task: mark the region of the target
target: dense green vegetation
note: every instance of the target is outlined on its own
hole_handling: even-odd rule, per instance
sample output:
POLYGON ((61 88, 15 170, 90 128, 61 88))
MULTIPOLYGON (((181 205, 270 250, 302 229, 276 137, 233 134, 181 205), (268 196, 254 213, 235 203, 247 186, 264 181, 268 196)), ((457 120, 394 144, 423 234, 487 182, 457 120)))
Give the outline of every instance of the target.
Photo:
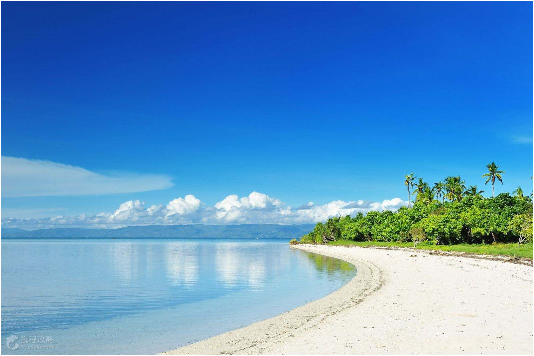
MULTIPOLYGON (((495 197, 485 198, 477 186, 466 187, 460 176, 447 177, 444 181, 435 183, 432 187, 420 177, 417 181, 413 173, 406 176, 404 182, 409 194, 409 207, 402 207, 397 212, 385 211, 371 211, 364 215, 359 212, 356 216, 332 217, 325 223, 318 223, 312 232, 305 235, 300 239, 300 243, 330 243, 334 241, 353 241, 358 242, 400 244, 413 247, 456 245, 462 251, 466 251, 466 244, 493 244, 503 247, 486 248, 480 247, 471 249, 497 254, 511 248, 498 244, 523 243, 529 244, 520 251, 530 248, 529 256, 532 257, 533 215, 531 197, 524 196, 520 186, 512 194, 502 193, 495 197), (415 201, 412 206, 411 195, 415 195, 415 201)), ((504 173, 495 163, 487 164, 488 172, 482 176, 487 178, 486 183, 491 182, 493 192, 496 180, 502 183, 504 173)), ((506 251, 512 254, 525 255, 518 251, 506 251)))

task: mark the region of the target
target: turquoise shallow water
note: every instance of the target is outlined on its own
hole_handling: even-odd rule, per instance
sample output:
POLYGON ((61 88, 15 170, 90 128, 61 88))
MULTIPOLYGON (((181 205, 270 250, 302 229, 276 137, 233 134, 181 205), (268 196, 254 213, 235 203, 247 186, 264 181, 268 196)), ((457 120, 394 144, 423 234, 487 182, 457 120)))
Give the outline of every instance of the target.
POLYGON ((355 274, 354 268, 346 262, 291 249, 286 241, 230 240, 190 240, 3 240, 2 248, 2 354, 126 354, 155 353, 168 350, 268 318, 329 294, 350 280, 355 274))

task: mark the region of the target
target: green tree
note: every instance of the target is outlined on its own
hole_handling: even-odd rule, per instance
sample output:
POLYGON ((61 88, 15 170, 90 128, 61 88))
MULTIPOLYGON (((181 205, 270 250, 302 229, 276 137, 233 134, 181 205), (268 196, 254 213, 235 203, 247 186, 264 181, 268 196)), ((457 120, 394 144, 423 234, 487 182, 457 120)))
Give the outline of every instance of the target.
POLYGON ((518 243, 520 244, 526 241, 532 242, 533 236, 533 218, 532 213, 526 213, 524 214, 516 215, 510 220, 509 225, 510 229, 514 235, 518 236, 518 243))
POLYGON ((513 192, 514 193, 516 197, 521 198, 525 197, 524 196, 524 194, 522 189, 519 185, 513 192))
POLYGON ((416 202, 420 201, 425 200, 425 194, 429 189, 428 184, 421 178, 419 178, 417 183, 415 184, 414 184, 416 188, 412 194, 416 194, 416 202))
POLYGON ((414 183, 415 178, 416 178, 414 173, 410 173, 410 174, 405 176, 405 186, 407 187, 408 193, 408 205, 409 209, 411 205, 411 187, 412 189, 414 185, 413 181, 414 183))
POLYGON ((439 200, 440 197, 442 197, 442 204, 444 201, 445 197, 443 193, 445 188, 445 185, 442 181, 435 183, 434 184, 433 190, 436 195, 436 196, 439 200))
POLYGON ((465 190, 465 184, 464 186, 465 181, 462 181, 460 176, 456 176, 454 177, 450 176, 445 179, 445 189, 446 193, 445 197, 452 202, 456 201, 460 201, 463 197, 463 193, 465 190))
POLYGON ((417 196, 418 201, 425 203, 423 204, 428 204, 432 202, 433 201, 435 196, 434 191, 427 183, 424 183, 423 187, 423 191, 417 196))
POLYGON ((482 190, 479 191, 476 185, 473 185, 469 187, 465 190, 465 195, 470 196, 478 196, 485 192, 482 190))
POLYGON ((495 180, 499 180, 503 185, 502 175, 506 172, 499 170, 499 166, 496 165, 494 161, 486 166, 488 170, 488 172, 481 176, 483 177, 487 177, 487 179, 485 183, 487 186, 487 183, 491 181, 492 187, 492 196, 495 197, 495 189, 494 191, 495 180))
MULTIPOLYGON (((533 204, 530 196, 525 196, 519 186, 515 191, 515 197, 508 193, 503 193, 491 198, 485 198, 476 185, 466 188, 460 176, 451 176, 431 187, 421 179, 414 183, 415 177, 413 173, 406 176, 405 184, 410 194, 415 186, 416 201, 412 204, 409 194, 410 208, 402 207, 397 211, 370 211, 366 214, 359 213, 355 216, 333 217, 322 223, 317 223, 313 231, 305 235, 299 241, 303 243, 326 243, 340 239, 359 241, 400 242, 413 241, 415 245, 422 242, 436 244, 485 243, 532 242, 532 226, 533 204), (434 199, 436 194, 451 201, 445 204, 434 199)), ((493 172, 499 175, 498 167, 493 172)))

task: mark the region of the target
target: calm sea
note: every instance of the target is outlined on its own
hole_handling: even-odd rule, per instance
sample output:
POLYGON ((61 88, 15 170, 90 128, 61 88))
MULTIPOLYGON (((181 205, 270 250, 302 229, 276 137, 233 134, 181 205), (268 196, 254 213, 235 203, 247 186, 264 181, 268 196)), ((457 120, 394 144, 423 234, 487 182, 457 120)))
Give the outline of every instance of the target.
POLYGON ((162 352, 271 317, 326 295, 339 288, 355 275, 354 267, 345 262, 291 249, 287 242, 255 240, 190 240, 6 240, 2 241, 1 278, 2 354, 133 354, 162 352))

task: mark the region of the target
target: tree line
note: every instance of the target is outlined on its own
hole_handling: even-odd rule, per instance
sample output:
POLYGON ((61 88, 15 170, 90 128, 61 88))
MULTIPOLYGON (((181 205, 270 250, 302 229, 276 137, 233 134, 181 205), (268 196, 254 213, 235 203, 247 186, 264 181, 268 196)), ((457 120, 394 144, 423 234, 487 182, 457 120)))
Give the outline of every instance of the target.
POLYGON ((366 214, 359 213, 355 216, 332 217, 325 223, 318 223, 313 231, 301 237, 300 243, 324 243, 340 239, 359 241, 398 242, 412 242, 416 245, 421 242, 436 244, 485 243, 509 242, 532 243, 533 233, 533 213, 532 196, 525 196, 520 186, 512 193, 502 193, 495 196, 495 182, 503 183, 504 172, 493 162, 486 166, 488 170, 482 177, 486 178, 485 184, 492 183, 492 198, 484 197, 476 185, 466 187, 460 176, 451 176, 431 186, 421 178, 417 178, 413 173, 406 175, 404 183, 408 192, 408 206, 402 207, 397 211, 371 211, 366 214), (412 196, 416 197, 412 205, 412 196))

